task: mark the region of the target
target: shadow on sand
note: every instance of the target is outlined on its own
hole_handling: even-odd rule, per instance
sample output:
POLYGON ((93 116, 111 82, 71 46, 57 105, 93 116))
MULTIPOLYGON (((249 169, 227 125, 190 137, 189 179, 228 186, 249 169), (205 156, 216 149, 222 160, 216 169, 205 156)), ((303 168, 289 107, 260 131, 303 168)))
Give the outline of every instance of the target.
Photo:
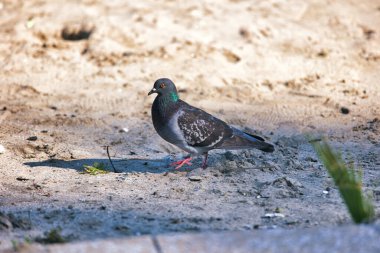
MULTIPOLYGON (((169 156, 162 159, 151 159, 153 160, 145 159, 112 159, 113 164, 116 170, 113 172, 120 173, 145 172, 154 173, 163 173, 171 169, 170 165, 171 161, 169 156)), ((92 165, 95 163, 104 163, 106 170, 113 171, 113 169, 110 163, 108 158, 92 158, 90 159, 79 159, 71 160, 51 159, 42 161, 34 162, 27 162, 23 164, 32 167, 49 167, 69 169, 73 169, 79 171, 84 171, 84 165, 92 165)))

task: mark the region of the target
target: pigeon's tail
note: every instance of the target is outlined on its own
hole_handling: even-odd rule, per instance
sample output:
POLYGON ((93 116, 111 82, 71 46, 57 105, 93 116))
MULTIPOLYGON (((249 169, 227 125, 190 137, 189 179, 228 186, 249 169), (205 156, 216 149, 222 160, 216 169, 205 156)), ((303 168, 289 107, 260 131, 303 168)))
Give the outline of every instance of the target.
POLYGON ((250 134, 239 130, 235 128, 233 128, 233 136, 230 138, 225 140, 222 145, 217 148, 224 149, 238 149, 255 148, 261 150, 265 152, 273 152, 275 147, 271 144, 266 142, 265 141, 262 137, 250 134))

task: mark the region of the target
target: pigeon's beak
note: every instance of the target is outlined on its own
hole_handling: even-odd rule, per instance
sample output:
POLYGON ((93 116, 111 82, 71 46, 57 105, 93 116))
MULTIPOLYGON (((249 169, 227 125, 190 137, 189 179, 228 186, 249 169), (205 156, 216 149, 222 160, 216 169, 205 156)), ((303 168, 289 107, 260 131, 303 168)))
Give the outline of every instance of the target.
POLYGON ((158 93, 157 92, 156 88, 152 88, 152 89, 148 94, 148 96, 154 93, 158 93))

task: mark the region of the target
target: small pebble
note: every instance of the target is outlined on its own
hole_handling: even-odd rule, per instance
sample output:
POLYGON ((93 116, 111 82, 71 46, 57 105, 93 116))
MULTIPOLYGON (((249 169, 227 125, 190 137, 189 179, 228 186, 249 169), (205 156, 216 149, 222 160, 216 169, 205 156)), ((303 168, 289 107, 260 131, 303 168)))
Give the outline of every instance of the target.
POLYGON ((29 19, 26 23, 26 25, 25 23, 26 28, 30 29, 31 28, 35 25, 35 21, 33 19, 29 19))
POLYGON ((27 140, 30 141, 36 141, 38 139, 37 136, 30 136, 32 137, 28 137, 27 140))
POLYGON ((201 181, 202 179, 202 177, 198 176, 190 176, 189 179, 191 181, 201 181))
POLYGON ((0 154, 3 154, 5 151, 5 147, 2 145, 0 145, 0 154))
POLYGON ((344 107, 341 107, 340 110, 341 113, 344 114, 349 114, 349 112, 350 112, 348 108, 344 107))
POLYGON ((28 181, 29 179, 21 176, 19 177, 17 177, 16 180, 21 181, 28 181))
POLYGON ((280 217, 282 218, 286 216, 285 215, 280 213, 266 213, 263 217, 263 218, 267 218, 280 217))
POLYGON ((312 157, 309 156, 304 159, 307 161, 314 162, 318 162, 318 160, 317 160, 312 157))
POLYGON ((70 41, 86 40, 90 37, 93 32, 95 27, 91 24, 81 23, 70 23, 72 24, 68 24, 62 29, 61 34, 62 39, 70 41))
POLYGON ((248 225, 243 225, 243 229, 247 230, 251 230, 253 227, 253 226, 246 224, 248 225))

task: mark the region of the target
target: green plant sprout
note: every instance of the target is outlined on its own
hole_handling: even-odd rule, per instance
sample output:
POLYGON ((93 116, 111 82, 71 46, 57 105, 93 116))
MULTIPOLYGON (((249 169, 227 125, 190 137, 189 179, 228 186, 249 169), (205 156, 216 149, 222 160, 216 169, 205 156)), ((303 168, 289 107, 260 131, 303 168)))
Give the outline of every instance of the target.
POLYGON ((106 174, 110 172, 106 170, 104 163, 101 163, 95 162, 92 166, 88 165, 83 165, 84 169, 83 174, 89 174, 91 175, 106 174))
POLYGON ((346 165, 341 156, 338 152, 334 152, 330 146, 324 141, 310 141, 319 158, 326 168, 329 174, 333 178, 334 184, 338 187, 340 194, 344 201, 351 216, 355 223, 364 223, 372 221, 374 217, 374 208, 372 203, 368 197, 363 194, 362 185, 362 177, 361 172, 357 172, 354 167, 353 163, 346 165))

